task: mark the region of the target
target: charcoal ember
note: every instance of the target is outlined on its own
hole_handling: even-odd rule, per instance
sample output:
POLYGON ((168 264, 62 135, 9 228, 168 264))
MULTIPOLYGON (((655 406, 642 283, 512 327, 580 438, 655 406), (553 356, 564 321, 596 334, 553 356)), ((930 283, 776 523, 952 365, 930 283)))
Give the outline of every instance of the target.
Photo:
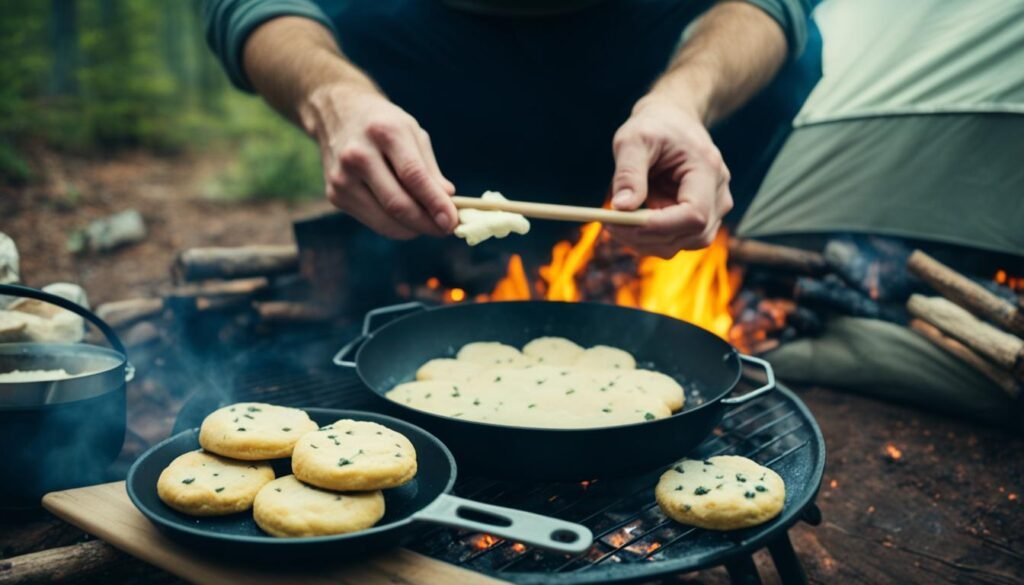
POLYGON ((748 268, 745 273, 743 283, 744 289, 751 289, 760 290, 765 297, 778 297, 790 295, 795 285, 797 277, 792 274, 770 269, 754 268, 748 268))
POLYGON ((820 335, 824 328, 824 322, 817 312, 807 307, 798 306, 788 317, 787 323, 799 333, 806 336, 815 336, 820 335))
POLYGON ((748 311, 756 314, 756 308, 763 296, 760 291, 750 288, 743 288, 735 295, 730 304, 730 310, 731 314, 738 318, 748 311))
POLYGON ((799 301, 813 307, 826 308, 838 313, 853 316, 880 319, 900 323, 907 323, 907 313, 899 307, 885 305, 869 297, 861 291, 850 287, 838 276, 831 274, 819 279, 804 277, 799 278, 794 289, 794 297, 799 301))
POLYGON ((830 240, 824 248, 823 255, 829 266, 851 287, 863 293, 872 300, 883 302, 904 303, 911 294, 926 289, 924 283, 905 268, 911 251, 901 240, 878 236, 849 235, 830 240))

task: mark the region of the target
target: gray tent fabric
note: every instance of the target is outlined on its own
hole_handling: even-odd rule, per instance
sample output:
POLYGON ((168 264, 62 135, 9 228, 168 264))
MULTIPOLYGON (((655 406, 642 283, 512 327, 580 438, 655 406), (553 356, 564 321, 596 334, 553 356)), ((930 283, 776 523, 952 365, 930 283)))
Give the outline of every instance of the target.
POLYGON ((799 128, 789 137, 772 166, 758 194, 737 229, 741 237, 761 237, 799 233, 856 232, 898 236, 961 245, 1017 255, 1024 254, 1024 116, 1009 114, 947 114, 883 117, 827 123, 799 128))
POLYGON ((818 384, 852 391, 958 417, 1011 428, 1018 432, 1024 430, 1021 402, 1013 400, 1000 388, 969 366, 949 355, 919 335, 902 326, 878 320, 847 317, 836 317, 829 320, 821 337, 792 341, 762 356, 772 363, 777 375, 788 382, 818 384))
POLYGON ((1024 0, 975 0, 969 3, 937 0, 828 0, 814 13, 824 40, 822 77, 795 120, 794 129, 768 173, 737 231, 743 237, 762 237, 793 233, 868 232, 942 242, 1024 256, 1024 59, 1024 0))

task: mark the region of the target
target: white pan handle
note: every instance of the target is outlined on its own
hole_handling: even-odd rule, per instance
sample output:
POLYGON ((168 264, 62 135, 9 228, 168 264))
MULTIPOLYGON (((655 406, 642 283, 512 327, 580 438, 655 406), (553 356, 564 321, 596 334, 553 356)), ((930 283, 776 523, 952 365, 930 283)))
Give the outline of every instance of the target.
POLYGON ((443 493, 430 505, 412 516, 418 520, 464 529, 479 531, 515 541, 564 553, 579 553, 588 549, 593 541, 592 531, 581 525, 533 513, 477 502, 443 493))

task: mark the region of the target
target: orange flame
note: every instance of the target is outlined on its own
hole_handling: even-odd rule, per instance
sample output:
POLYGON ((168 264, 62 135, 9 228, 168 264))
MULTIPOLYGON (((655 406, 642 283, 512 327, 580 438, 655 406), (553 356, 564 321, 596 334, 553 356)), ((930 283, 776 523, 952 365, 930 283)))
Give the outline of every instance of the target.
POLYGON ((471 546, 479 550, 489 549, 497 543, 499 542, 499 538, 489 534, 479 534, 471 539, 471 546))
POLYGON ((892 444, 893 443, 888 443, 885 447, 885 452, 888 457, 892 460, 899 460, 902 456, 902 451, 892 444))
MULTIPOLYGON (((708 249, 680 252, 670 259, 644 257, 639 260, 638 274, 627 277, 616 287, 615 304, 640 308, 694 323, 724 338, 733 324, 728 304, 739 285, 740 272, 728 270, 728 234, 722 229, 708 249)), ((538 295, 547 300, 576 302, 586 300, 578 284, 578 279, 594 256, 595 246, 608 240, 599 223, 589 223, 582 228, 580 239, 574 244, 564 241, 558 242, 553 249, 550 263, 539 269, 538 295)), ((492 300, 524 300, 532 298, 529 281, 519 255, 514 255, 510 260, 507 273, 488 298, 492 300)))

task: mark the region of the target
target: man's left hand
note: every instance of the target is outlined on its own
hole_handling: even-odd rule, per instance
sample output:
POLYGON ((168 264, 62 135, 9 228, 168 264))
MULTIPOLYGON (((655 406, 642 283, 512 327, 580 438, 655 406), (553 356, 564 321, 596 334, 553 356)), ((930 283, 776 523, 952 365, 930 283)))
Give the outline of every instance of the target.
POLYGON ((670 258, 680 250, 704 248, 712 242, 724 216, 734 205, 729 187, 730 173, 696 110, 663 95, 652 93, 638 101, 631 116, 617 131, 613 143, 616 168, 612 187, 613 191, 612 208, 622 210, 636 210, 644 204, 655 211, 645 225, 636 227, 608 226, 608 230, 614 237, 642 254, 670 258))

